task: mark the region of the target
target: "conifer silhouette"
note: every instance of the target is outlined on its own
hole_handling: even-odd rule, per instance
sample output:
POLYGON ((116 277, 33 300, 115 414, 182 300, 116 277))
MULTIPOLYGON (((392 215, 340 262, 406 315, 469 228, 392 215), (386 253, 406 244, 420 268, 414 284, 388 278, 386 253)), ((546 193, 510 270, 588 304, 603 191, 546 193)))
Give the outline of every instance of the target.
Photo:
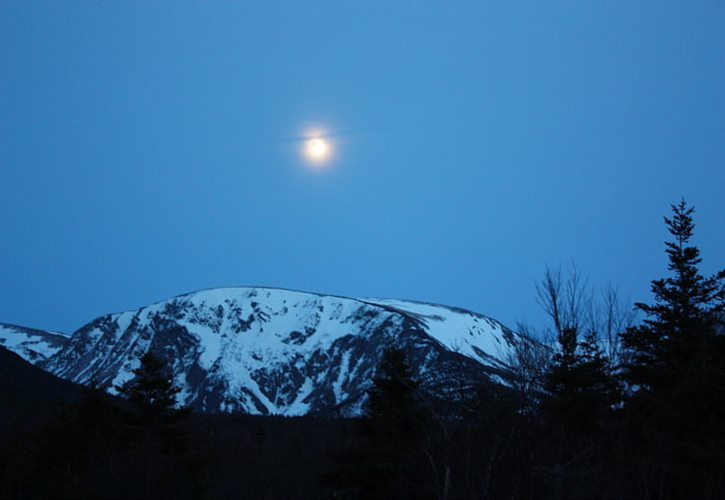
POLYGON ((699 268, 701 261, 699 249, 690 243, 694 230, 693 209, 683 200, 672 206, 673 216, 664 220, 674 240, 665 242, 671 276, 652 281, 651 288, 655 301, 651 304, 637 303, 635 307, 648 315, 641 325, 628 329, 622 336, 628 359, 624 366, 624 377, 631 390, 627 407, 637 424, 640 434, 661 486, 669 489, 672 496, 693 495, 695 491, 723 491, 725 484, 722 472, 725 468, 725 345, 725 337, 717 331, 721 327, 725 300, 725 270, 707 278, 701 275, 699 268))
POLYGON ((155 420, 175 413, 177 402, 176 398, 181 389, 175 386, 172 377, 168 372, 164 361, 150 352, 141 355, 139 367, 133 370, 134 377, 116 388, 120 394, 127 397, 141 415, 151 420, 155 420))

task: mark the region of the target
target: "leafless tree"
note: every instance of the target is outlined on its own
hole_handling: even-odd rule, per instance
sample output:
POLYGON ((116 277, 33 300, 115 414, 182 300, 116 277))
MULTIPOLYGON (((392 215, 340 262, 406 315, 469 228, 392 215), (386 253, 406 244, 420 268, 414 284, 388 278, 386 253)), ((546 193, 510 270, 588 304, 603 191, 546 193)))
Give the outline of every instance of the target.
POLYGON ((610 360, 617 362, 621 360, 622 350, 619 334, 634 324, 636 317, 636 310, 629 304, 620 298, 619 290, 614 286, 609 284, 601 289, 598 300, 594 297, 589 306, 588 326, 590 330, 596 332, 601 344, 610 360))
POLYGON ((572 329, 580 332, 586 320, 587 305, 591 303, 591 295, 586 281, 576 267, 572 265, 564 274, 560 268, 555 270, 546 268, 543 280, 536 285, 537 302, 552 321, 554 328, 554 333, 559 337, 565 330, 572 329))
POLYGON ((536 284, 537 302, 551 320, 553 328, 549 327, 544 330, 550 340, 558 340, 565 330, 574 331, 578 335, 593 334, 598 339, 609 359, 614 363, 619 362, 622 352, 618 335, 635 322, 635 312, 631 305, 621 299, 618 289, 610 284, 595 293, 576 267, 572 265, 566 270, 546 268, 542 281, 536 284))
POLYGON ((551 350, 552 340, 549 332, 542 335, 536 335, 533 329, 525 323, 519 323, 517 327, 518 335, 518 342, 505 354, 505 361, 510 368, 512 375, 512 385, 519 395, 524 413, 532 413, 537 406, 542 391, 545 373, 547 372, 551 358, 552 348, 551 350))

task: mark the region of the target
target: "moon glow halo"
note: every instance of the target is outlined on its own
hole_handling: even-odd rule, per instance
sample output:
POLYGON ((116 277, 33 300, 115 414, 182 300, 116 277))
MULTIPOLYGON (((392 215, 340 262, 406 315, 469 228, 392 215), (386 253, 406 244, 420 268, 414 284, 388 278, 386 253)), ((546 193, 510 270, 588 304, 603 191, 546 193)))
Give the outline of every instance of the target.
POLYGON ((330 158, 331 152, 331 146, 329 142, 323 138, 319 137, 314 137, 305 141, 304 146, 304 155, 310 163, 316 166, 320 166, 326 162, 330 158))

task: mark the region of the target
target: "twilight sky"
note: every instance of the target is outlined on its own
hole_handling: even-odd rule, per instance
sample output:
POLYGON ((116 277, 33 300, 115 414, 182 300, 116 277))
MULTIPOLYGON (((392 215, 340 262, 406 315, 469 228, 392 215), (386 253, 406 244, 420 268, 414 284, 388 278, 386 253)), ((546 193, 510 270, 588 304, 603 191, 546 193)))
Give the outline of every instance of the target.
POLYGON ((539 1, 190 2, 0 1, 0 322, 71 332, 100 314, 135 308, 185 292, 219 286, 266 285, 351 296, 406 298, 456 305, 483 312, 512 326, 519 320, 542 322, 532 286, 548 265, 575 263, 595 286, 610 282, 633 300, 649 300, 649 281, 665 273, 663 216, 682 195, 696 207, 696 238, 707 273, 723 266, 725 244, 725 1, 539 1), (313 126, 330 132, 335 155, 325 168, 310 169, 301 158, 299 138, 313 126))

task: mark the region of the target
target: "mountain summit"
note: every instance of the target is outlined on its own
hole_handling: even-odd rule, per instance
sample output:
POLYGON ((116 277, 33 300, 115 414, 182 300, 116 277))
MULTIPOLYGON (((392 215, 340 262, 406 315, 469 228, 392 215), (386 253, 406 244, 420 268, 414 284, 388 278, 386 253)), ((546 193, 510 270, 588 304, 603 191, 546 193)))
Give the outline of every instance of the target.
POLYGON ((473 383, 504 381, 508 375, 506 355, 519 339, 515 333, 491 318, 459 308, 410 301, 383 299, 356 299, 270 288, 221 288, 186 294, 138 310, 100 316, 69 336, 0 324, 0 344, 36 365, 58 376, 82 384, 94 383, 115 394, 114 386, 129 380, 141 354, 150 350, 167 361, 181 390, 179 402, 204 412, 237 412, 288 415, 318 414, 359 415, 368 387, 386 347, 393 345, 405 349, 427 392, 437 397, 454 397, 456 392, 473 383))

